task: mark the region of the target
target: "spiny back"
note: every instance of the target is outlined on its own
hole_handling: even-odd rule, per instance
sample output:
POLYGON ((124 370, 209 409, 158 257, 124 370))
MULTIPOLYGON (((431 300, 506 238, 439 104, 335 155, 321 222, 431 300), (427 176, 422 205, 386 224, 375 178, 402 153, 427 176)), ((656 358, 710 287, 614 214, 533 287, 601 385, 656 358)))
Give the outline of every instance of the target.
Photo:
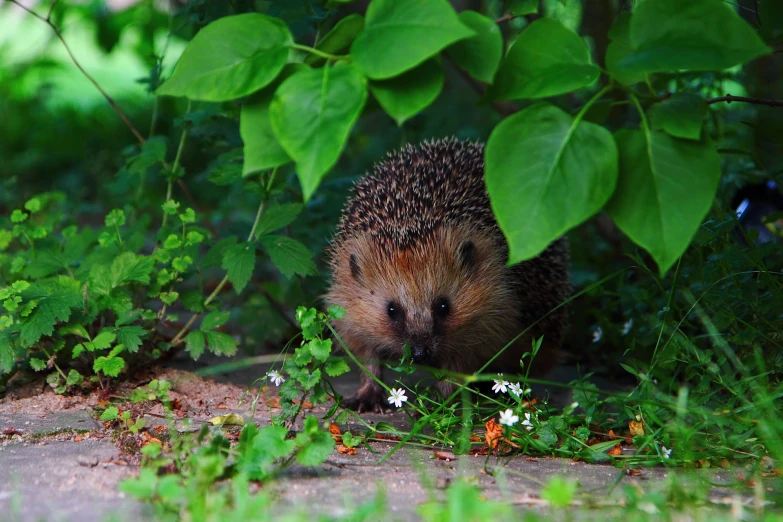
POLYGON ((472 226, 500 234, 490 207, 483 176, 483 144, 460 141, 453 139, 425 142, 417 147, 409 145, 402 151, 392 154, 384 161, 374 166, 374 172, 357 183, 343 213, 336 237, 338 243, 357 233, 370 233, 386 253, 403 249, 428 238, 436 230, 445 224, 457 224, 469 222, 472 226))

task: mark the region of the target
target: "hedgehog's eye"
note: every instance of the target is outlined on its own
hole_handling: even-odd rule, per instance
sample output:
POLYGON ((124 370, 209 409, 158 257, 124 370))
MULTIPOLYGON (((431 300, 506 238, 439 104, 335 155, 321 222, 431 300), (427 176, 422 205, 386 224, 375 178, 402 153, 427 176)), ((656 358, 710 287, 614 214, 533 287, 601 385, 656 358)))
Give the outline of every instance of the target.
POLYGON ((390 301, 387 305, 387 314, 391 320, 396 320, 400 318, 400 308, 398 304, 394 301, 390 301))
POLYGON ((449 315, 450 309, 450 304, 447 298, 443 297, 439 297, 433 304, 433 312, 436 317, 443 319, 449 315))

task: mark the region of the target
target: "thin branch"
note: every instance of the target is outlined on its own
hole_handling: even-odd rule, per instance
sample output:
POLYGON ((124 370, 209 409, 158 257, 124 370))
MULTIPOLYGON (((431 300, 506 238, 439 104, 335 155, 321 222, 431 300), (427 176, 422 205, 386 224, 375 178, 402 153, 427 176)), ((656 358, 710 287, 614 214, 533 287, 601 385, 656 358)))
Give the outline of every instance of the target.
POLYGON ((742 102, 773 107, 783 107, 783 100, 765 99, 755 98, 751 97, 735 96, 729 94, 724 96, 707 99, 705 103, 710 104, 724 102, 728 103, 735 102, 742 102))
POLYGON ((517 15, 512 13, 508 13, 498 18, 493 21, 497 24, 500 24, 513 20, 522 16, 524 15, 517 15))
POLYGON ((138 131, 118 105, 87 71, 80 64, 64 39, 62 34, 58 28, 51 22, 50 18, 53 9, 57 2, 52 5, 46 18, 42 16, 25 6, 20 4, 18 0, 7 0, 50 26, 54 33, 60 41, 74 64, 82 73, 98 90, 112 107, 135 136, 140 143, 144 144, 146 140, 138 131))

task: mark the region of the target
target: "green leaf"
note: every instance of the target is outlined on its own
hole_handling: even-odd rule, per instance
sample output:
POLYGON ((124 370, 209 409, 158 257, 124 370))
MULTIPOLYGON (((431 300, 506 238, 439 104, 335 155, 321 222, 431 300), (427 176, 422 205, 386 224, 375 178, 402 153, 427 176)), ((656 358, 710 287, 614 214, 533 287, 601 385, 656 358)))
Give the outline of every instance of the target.
POLYGON ((10 218, 12 223, 21 223, 25 221, 28 217, 29 215, 26 213, 18 209, 16 209, 12 211, 10 218))
POLYGON ((143 343, 142 338, 146 336, 148 332, 140 326, 134 326, 123 326, 115 328, 114 331, 117 336, 117 343, 125 346, 128 351, 135 354, 143 343))
POLYGON ((300 448, 296 455, 296 459, 299 464, 306 466, 315 466, 324 462, 332 452, 335 445, 334 439, 326 431, 319 431, 308 435, 302 433, 298 434, 295 441, 300 448))
POLYGON ((597 67, 591 64, 588 47, 578 35, 553 18, 543 18, 534 22, 520 34, 505 56, 495 77, 494 83, 485 96, 489 99, 502 100, 522 98, 543 98, 565 93, 584 87, 597 79, 600 71, 597 67))
POLYGON ((37 213, 41 208, 41 200, 36 197, 34 197, 25 202, 24 207, 27 210, 31 213, 37 213))
POLYGON ((126 221, 126 218, 123 210, 119 209, 112 209, 107 215, 105 219, 105 227, 120 227, 124 225, 126 221))
POLYGON ((627 70, 619 65, 623 60, 633 52, 633 48, 630 36, 630 32, 631 12, 623 11, 618 17, 613 24, 608 34, 610 41, 606 53, 606 66, 610 74, 621 83, 625 85, 631 85, 645 80, 646 74, 639 71, 627 70))
POLYGON ((125 252, 114 259, 111 266, 112 280, 112 287, 115 288, 125 283, 138 282, 146 285, 150 283, 149 273, 153 270, 155 262, 151 256, 147 256, 137 255, 130 252, 125 252))
POLYGON ((95 349, 105 349, 109 348, 116 338, 116 334, 105 330, 100 333, 92 340, 92 344, 95 349))
POLYGON ((256 233, 257 237, 276 231, 291 224, 301 212, 303 205, 296 203, 290 203, 270 207, 263 213, 259 221, 256 233))
MULTIPOLYGON (((150 167, 165 160, 167 145, 165 136, 156 136, 149 139, 142 145, 139 153, 128 160, 125 167, 128 173, 138 175, 145 174, 150 167)), ((124 222, 124 214, 123 216, 123 224, 124 222)))
POLYGON ((220 265, 226 250, 237 243, 237 239, 236 236, 230 236, 214 244, 207 253, 201 263, 201 268, 204 269, 220 265))
POLYGON ((170 250, 179 249, 182 245, 182 240, 178 234, 171 234, 164 240, 162 247, 165 249, 170 250))
POLYGON ((45 369, 46 369, 46 361, 36 358, 31 358, 29 362, 30 363, 30 367, 35 371, 41 371, 45 369))
POLYGON ((363 107, 367 96, 366 80, 355 66, 346 64, 318 69, 300 70, 284 81, 275 93, 269 109, 272 129, 286 153, 296 162, 296 171, 302 187, 304 200, 308 201, 324 176, 336 163, 347 141, 349 134, 363 107))
POLYGON ((620 175, 615 193, 605 209, 622 231, 651 254, 657 263, 661 274, 665 273, 686 249, 713 201, 720 177, 720 158, 711 141, 706 137, 700 142, 675 139, 664 132, 644 130, 620 130, 615 135, 620 155, 620 175))
POLYGON ((653 105, 649 110, 650 126, 654 130, 662 129, 673 137, 696 140, 700 139, 703 121, 708 111, 708 106, 704 99, 697 95, 685 93, 678 93, 653 105))
MULTIPOLYGON (((359 14, 353 13, 341 19, 317 44, 315 49, 331 54, 335 54, 348 48, 364 27, 364 17, 359 14)), ((309 54, 304 61, 306 64, 315 65, 322 63, 325 59, 314 54, 309 54)))
POLYGON ((241 292, 250 280, 255 264, 255 249, 252 243, 243 243, 229 247, 223 254, 222 268, 226 270, 229 281, 232 283, 237 294, 241 292))
POLYGON ((297 378, 298 381, 302 386, 305 390, 309 390, 319 383, 321 379, 321 373, 320 369, 316 369, 311 372, 303 371, 297 378))
POLYGON ((238 453, 237 462, 237 470, 255 480, 260 480, 266 477, 274 468, 273 464, 276 460, 288 456, 295 448, 294 441, 286 438, 288 430, 281 426, 269 425, 260 430, 253 424, 247 424, 243 429, 236 449, 238 453))
POLYGON ((275 92, 283 81, 297 71, 308 69, 303 64, 287 64, 273 83, 255 94, 243 103, 240 115, 240 135, 244 144, 244 161, 242 171, 242 176, 247 176, 256 172, 276 167, 288 163, 291 159, 279 143, 272 129, 269 113, 269 108, 275 92))
POLYGON ((301 243, 289 237, 283 236, 271 236, 263 236, 260 240, 266 249, 272 261, 283 274, 289 279, 296 274, 304 276, 317 274, 317 269, 312 259, 312 253, 301 243))
POLYGON ((395 121, 398 125, 402 125, 406 120, 414 116, 435 101, 443 88, 444 80, 442 67, 437 60, 428 60, 415 68, 389 80, 370 82, 370 89, 381 106, 395 121))
POLYGON ((331 377, 336 377, 348 373, 350 369, 347 363, 343 359, 340 359, 327 362, 324 368, 327 375, 331 377))
POLYGON ((328 308, 328 315, 330 319, 340 319, 344 317, 346 313, 345 309, 344 309, 337 305, 333 305, 328 308))
POLYGON ((186 48, 179 60, 171 77, 156 90, 157 95, 185 96, 193 100, 212 101, 225 101, 235 99, 252 93, 272 82, 286 63, 293 40, 288 28, 281 20, 256 13, 248 13, 219 18, 199 31, 186 48))
MULTIPOLYGON (((448 48, 446 52, 456 65, 470 74, 473 78, 486 83, 491 83, 499 66, 503 52, 503 42, 501 30, 494 21, 474 11, 467 10, 460 13, 459 17, 462 23, 474 31, 475 36, 459 41, 448 48)), ((534 1, 537 7, 537 0, 534 1)))
POLYGON ((237 347, 237 343, 235 339, 229 335, 222 332, 211 331, 203 333, 206 339, 207 345, 210 351, 218 355, 222 355, 231 356, 235 355, 237 347))
POLYGON ((71 369, 68 374, 66 381, 67 386, 77 386, 83 383, 84 378, 79 372, 74 369, 71 369))
POLYGON ((539 254, 553 241, 600 210, 612 194, 617 180, 618 164, 617 148, 611 134, 603 127, 584 121, 579 122, 558 108, 544 102, 527 108, 503 120, 492 132, 486 147, 486 183, 492 206, 501 228, 509 242, 509 260, 511 264, 531 258, 539 254))
POLYGON ((577 488, 577 483, 557 476, 551 478, 541 491, 540 495, 542 499, 547 500, 554 508, 565 508, 569 506, 573 498, 577 488))
POLYGON ((23 320, 20 335, 20 341, 24 347, 30 346, 37 342, 42 336, 52 334, 54 326, 58 320, 63 322, 69 320, 71 309, 82 308, 82 294, 79 282, 66 276, 59 276, 53 280, 43 280, 33 285, 25 293, 25 298, 38 300, 38 306, 28 317, 23 320))
POLYGON ((454 10, 446 0, 373 0, 367 8, 365 26, 356 38, 351 47, 351 55, 356 63, 368 77, 376 80, 391 78, 416 66, 456 41, 472 36, 473 32, 461 23, 454 10))
POLYGON ((507 6, 506 11, 518 16, 529 14, 538 13, 538 8, 539 0, 509 0, 506 2, 507 6))
POLYGON ((125 367, 125 361, 119 357, 110 357, 100 356, 94 361, 93 369, 96 373, 101 372, 110 377, 117 377, 122 369, 125 367))
POLYGON ((227 322, 230 316, 230 311, 213 311, 206 316, 203 320, 200 329, 203 331, 207 331, 212 330, 221 326, 227 322))
POLYGON ((108 406, 103 412, 100 417, 101 420, 106 421, 110 421, 119 418, 119 409, 115 406, 108 406))
POLYGON ((326 361, 331 354, 332 346, 332 339, 314 339, 309 342, 310 352, 316 360, 322 363, 326 361))
POLYGON ((186 349, 194 360, 197 360, 203 354, 205 347, 205 341, 204 334, 200 331, 192 331, 185 337, 186 349))
POLYGON ((716 0, 646 0, 638 5, 631 18, 630 35, 634 51, 619 62, 617 66, 628 71, 648 73, 683 70, 699 71, 720 70, 745 63, 761 55, 771 52, 754 30, 734 12, 733 8, 724 2, 716 0))

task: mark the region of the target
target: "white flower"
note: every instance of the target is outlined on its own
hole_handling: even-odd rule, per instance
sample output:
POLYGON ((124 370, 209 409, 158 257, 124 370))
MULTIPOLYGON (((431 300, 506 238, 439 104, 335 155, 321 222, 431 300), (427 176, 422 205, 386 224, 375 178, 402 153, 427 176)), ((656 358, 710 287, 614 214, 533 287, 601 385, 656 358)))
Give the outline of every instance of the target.
POLYGON ((399 388, 401 389, 393 389, 389 392, 392 394, 388 397, 388 401, 390 404, 394 404, 397 408, 401 407, 403 402, 406 402, 408 399, 405 393, 405 389, 399 388))
POLYGON ((661 449, 664 459, 669 459, 672 451, 672 449, 667 449, 666 447, 662 446, 661 445, 661 449))
POLYGON ((507 381, 502 379, 502 374, 497 374, 501 379, 495 379, 492 389, 495 393, 507 393, 507 387, 511 384, 507 381))
POLYGON ((593 343, 596 343, 600 341, 602 337, 603 332, 601 327, 599 325, 594 332, 593 335, 593 343))
POLYGON ((576 409, 579 405, 579 403, 578 402, 574 402, 571 404, 571 408, 574 409, 576 409))
POLYGON ((517 381, 517 383, 512 383, 508 385, 509 387, 510 392, 517 396, 523 395, 522 394, 523 390, 522 390, 520 385, 517 381))
POLYGON ((501 425, 512 426, 518 422, 519 422, 519 417, 513 414, 513 410, 509 409, 504 410, 506 411, 500 412, 500 417, 499 417, 501 425))
POLYGON ((633 325, 633 318, 631 318, 623 324, 623 327, 621 333, 623 335, 627 335, 633 325))
POLYGON ((531 431, 534 427, 531 421, 531 414, 529 413, 525 413, 525 420, 520 425, 525 426, 527 431, 531 431))
POLYGON ((281 383, 285 382, 285 380, 281 374, 277 371, 273 370, 269 372, 268 371, 267 376, 275 386, 280 386, 281 383))

